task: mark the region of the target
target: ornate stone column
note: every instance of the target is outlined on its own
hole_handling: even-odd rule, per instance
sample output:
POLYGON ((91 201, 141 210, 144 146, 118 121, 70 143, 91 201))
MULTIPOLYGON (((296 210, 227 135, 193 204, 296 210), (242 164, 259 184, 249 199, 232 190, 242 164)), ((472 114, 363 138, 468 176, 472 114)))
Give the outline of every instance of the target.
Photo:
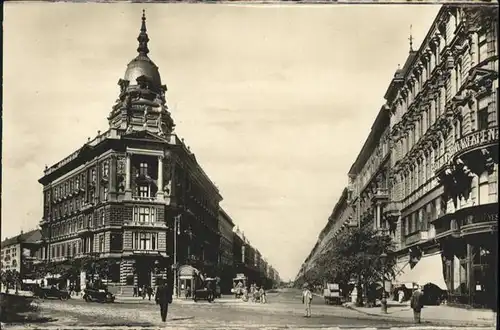
POLYGON ((163 156, 158 156, 158 173, 157 177, 158 179, 157 184, 158 190, 156 196, 157 200, 161 201, 164 197, 163 184, 163 160, 164 156, 162 155, 163 156))
POLYGON ((381 227, 381 206, 379 202, 377 202, 376 209, 376 225, 375 223, 376 229, 380 229, 381 227))
POLYGON ((132 198, 131 185, 131 160, 130 158, 131 156, 129 152, 127 152, 126 155, 126 159, 125 178, 125 199, 130 199, 132 198))

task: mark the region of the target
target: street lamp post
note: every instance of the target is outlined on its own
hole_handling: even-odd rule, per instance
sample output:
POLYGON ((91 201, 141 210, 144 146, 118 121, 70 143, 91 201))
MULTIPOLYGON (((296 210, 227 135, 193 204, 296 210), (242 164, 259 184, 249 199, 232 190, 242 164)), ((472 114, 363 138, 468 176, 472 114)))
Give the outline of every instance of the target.
POLYGON ((174 249, 173 258, 173 288, 175 296, 178 297, 178 291, 177 266, 177 236, 180 235, 180 215, 179 215, 174 218, 174 233, 173 244, 174 244, 173 251, 174 249))
POLYGON ((385 265, 387 257, 387 255, 385 252, 380 255, 380 258, 382 266, 382 289, 381 307, 382 313, 387 313, 387 302, 385 288, 385 265))

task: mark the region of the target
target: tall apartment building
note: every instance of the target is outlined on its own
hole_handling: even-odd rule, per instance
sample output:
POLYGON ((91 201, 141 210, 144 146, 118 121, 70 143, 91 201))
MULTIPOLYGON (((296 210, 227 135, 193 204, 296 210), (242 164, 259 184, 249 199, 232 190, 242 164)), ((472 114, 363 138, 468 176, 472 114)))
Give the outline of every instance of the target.
POLYGON ((498 206, 497 186, 498 182, 498 88, 497 9, 492 7, 443 6, 419 49, 410 53, 404 68, 397 71, 385 96, 391 115, 392 156, 391 195, 392 204, 387 215, 400 221, 401 227, 400 248, 397 252, 400 262, 409 264, 402 272, 400 281, 419 279, 419 283, 430 282, 448 290, 450 301, 476 305, 494 305, 496 286, 496 257, 498 206))
POLYGON ((213 277, 218 262, 219 238, 218 221, 219 203, 222 199, 218 190, 198 163, 195 156, 174 132, 174 124, 165 99, 166 86, 162 84, 158 68, 149 57, 148 38, 144 14, 138 40, 137 55, 128 65, 123 78, 119 80, 119 96, 108 117, 109 125, 108 129, 86 143, 76 151, 58 163, 45 169, 44 175, 39 181, 43 186, 43 218, 40 225, 45 243, 43 251, 44 259, 56 262, 89 256, 97 260, 106 259, 110 262, 110 274, 108 280, 131 292, 131 286, 155 285, 157 276, 163 276, 160 265, 167 267, 189 265, 213 277))
MULTIPOLYGON (((496 306, 498 193, 498 8, 494 6, 471 6, 445 5, 441 9, 418 50, 411 49, 404 66, 397 70, 385 94, 386 103, 379 112, 367 140, 349 172, 349 202, 353 212, 352 218, 360 223, 370 223, 383 235, 391 235, 395 247, 394 256, 398 262, 394 284, 403 283, 433 284, 448 292, 448 301, 477 306, 496 306)), ((319 241, 302 266, 299 275, 303 275, 313 266, 319 247, 326 244, 319 241)))

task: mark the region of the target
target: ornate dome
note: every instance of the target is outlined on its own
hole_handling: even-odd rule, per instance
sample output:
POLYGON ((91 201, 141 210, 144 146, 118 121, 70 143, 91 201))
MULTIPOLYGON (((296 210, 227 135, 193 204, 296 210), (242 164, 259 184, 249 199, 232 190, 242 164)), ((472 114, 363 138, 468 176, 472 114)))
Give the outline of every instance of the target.
POLYGON ((131 85, 136 85, 137 83, 136 79, 142 76, 146 76, 150 81, 150 89, 158 93, 161 89, 161 80, 158 68, 151 60, 148 56, 139 55, 130 62, 127 67, 124 77, 124 79, 129 81, 131 85))
POLYGON ((147 33, 145 13, 143 10, 142 23, 140 33, 137 39, 139 41, 139 45, 137 49, 139 55, 128 64, 124 77, 124 79, 129 81, 130 85, 137 85, 136 79, 142 76, 148 77, 150 81, 149 88, 156 92, 160 92, 161 88, 161 80, 158 68, 148 56, 149 50, 147 45, 149 40, 147 33))

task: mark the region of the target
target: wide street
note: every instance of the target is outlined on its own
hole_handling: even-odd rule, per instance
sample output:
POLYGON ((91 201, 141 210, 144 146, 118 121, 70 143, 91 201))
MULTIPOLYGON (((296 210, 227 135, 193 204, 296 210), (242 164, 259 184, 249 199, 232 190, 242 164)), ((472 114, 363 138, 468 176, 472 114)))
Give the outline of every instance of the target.
MULTIPOLYGON (((292 289, 286 289, 279 292, 269 294, 269 304, 256 304, 249 302, 242 302, 231 297, 225 297, 213 303, 203 302, 194 303, 190 300, 177 300, 170 306, 167 324, 160 321, 159 308, 151 301, 134 298, 123 298, 112 304, 87 303, 80 299, 74 298, 67 301, 51 300, 40 301, 43 316, 52 319, 48 322, 6 326, 12 329, 24 329, 28 327, 45 328, 72 328, 77 329, 86 328, 91 329, 103 327, 108 328, 129 327, 183 329, 205 329, 209 328, 238 329, 314 328, 331 329, 356 328, 379 329, 398 329, 415 326, 406 320, 388 320, 373 316, 368 316, 341 306, 326 306, 320 297, 316 297, 313 301, 313 317, 304 319, 302 310, 300 291, 292 289)), ((438 329, 436 324, 424 323, 420 327, 438 329)))

